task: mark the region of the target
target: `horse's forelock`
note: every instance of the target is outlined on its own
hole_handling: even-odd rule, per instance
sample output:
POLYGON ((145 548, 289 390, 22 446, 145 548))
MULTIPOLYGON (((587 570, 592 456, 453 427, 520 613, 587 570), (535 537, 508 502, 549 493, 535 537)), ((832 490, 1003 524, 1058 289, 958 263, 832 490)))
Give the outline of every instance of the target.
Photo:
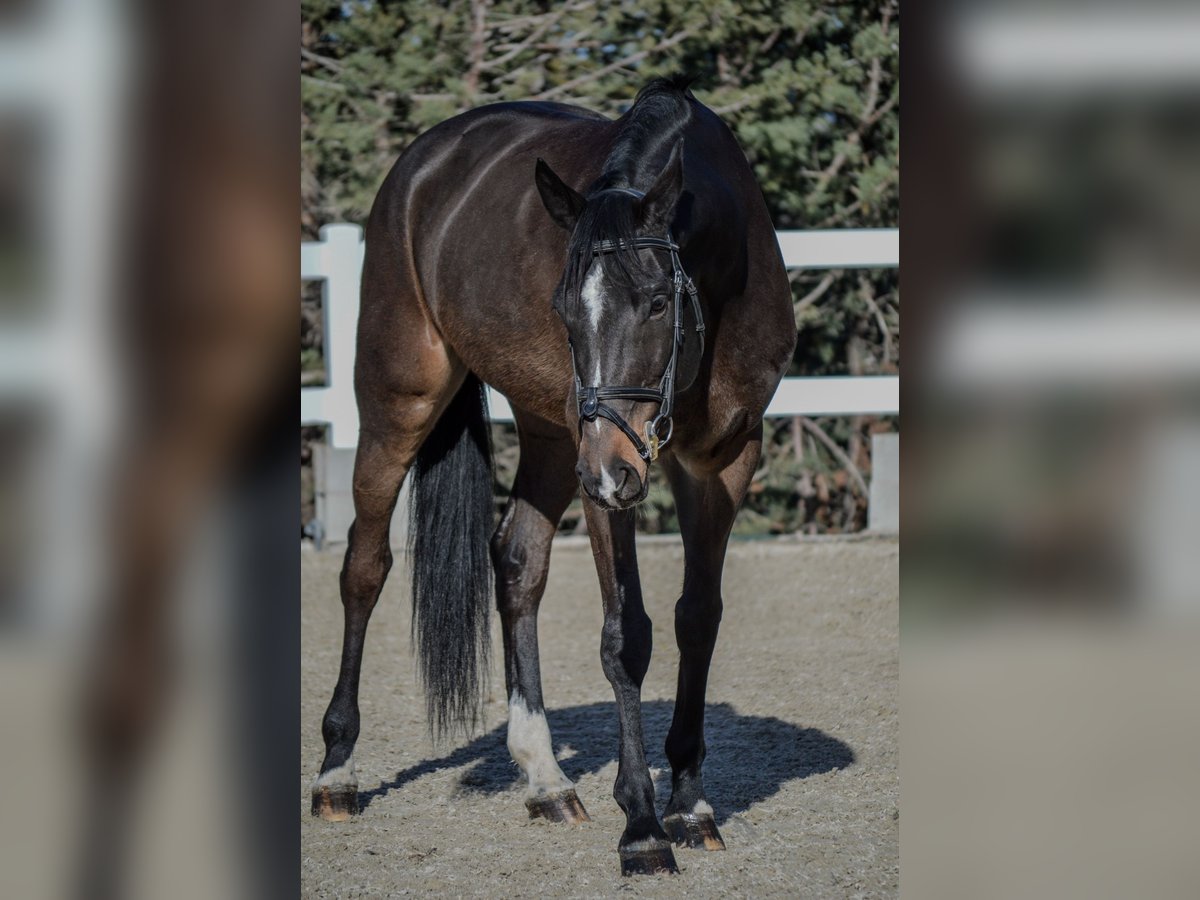
MULTIPOLYGON (((679 77, 672 79, 655 79, 641 89, 633 105, 620 120, 620 130, 602 169, 603 173, 588 190, 589 199, 570 240, 563 290, 569 304, 578 304, 584 280, 593 259, 592 249, 598 241, 617 241, 627 245, 637 236, 635 211, 637 200, 628 194, 619 192, 603 193, 606 188, 636 186, 645 191, 657 176, 692 115, 687 79, 679 77)), ((647 275, 638 252, 632 248, 604 256, 608 273, 627 284, 635 284, 647 275)))
POLYGON ((565 295, 569 302, 578 303, 584 280, 593 260, 593 247, 600 241, 616 241, 631 248, 603 256, 608 273, 630 285, 644 279, 644 267, 638 252, 632 248, 632 241, 637 236, 634 209, 635 199, 628 194, 613 193, 594 196, 588 203, 573 233, 569 246, 564 282, 565 295))

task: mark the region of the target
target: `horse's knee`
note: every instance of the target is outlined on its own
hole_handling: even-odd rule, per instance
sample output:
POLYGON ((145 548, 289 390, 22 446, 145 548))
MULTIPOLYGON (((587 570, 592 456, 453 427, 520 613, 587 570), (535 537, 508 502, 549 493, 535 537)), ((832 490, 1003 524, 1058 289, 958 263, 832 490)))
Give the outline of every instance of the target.
POLYGON ((506 523, 502 523, 493 536, 490 543, 490 551, 495 573, 502 586, 508 588, 519 588, 522 574, 527 562, 525 549, 521 542, 513 539, 512 530, 506 523))
POLYGON ((496 601, 498 610, 503 614, 521 616, 535 613, 544 587, 549 555, 531 547, 529 540, 523 537, 518 526, 506 517, 491 539, 490 551, 497 582, 496 601))
POLYGON ((601 648, 602 667, 610 683, 618 683, 627 679, 640 688, 648 668, 652 651, 652 621, 641 607, 635 610, 625 610, 606 615, 602 631, 601 648))

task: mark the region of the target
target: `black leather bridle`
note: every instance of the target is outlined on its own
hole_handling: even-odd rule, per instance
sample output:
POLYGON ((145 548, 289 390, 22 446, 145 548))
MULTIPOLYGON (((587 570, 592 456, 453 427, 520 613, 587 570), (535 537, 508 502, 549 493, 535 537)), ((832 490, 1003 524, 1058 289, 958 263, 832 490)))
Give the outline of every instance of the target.
MULTIPOLYGON (((592 255, 596 257, 626 249, 660 249, 668 251, 671 257, 674 316, 674 326, 670 358, 657 388, 618 386, 584 386, 579 377, 573 345, 569 340, 580 423, 596 421, 597 417, 606 418, 618 427, 633 444, 642 459, 651 462, 657 459, 659 452, 671 439, 673 432, 672 417, 678 356, 686 338, 683 320, 683 293, 689 294, 696 323, 695 330, 700 340, 700 357, 703 357, 705 327, 697 289, 684 270, 678 254, 679 248, 668 233, 668 238, 638 237, 626 242, 600 241, 593 244, 592 255), (646 424, 646 441, 605 400, 627 400, 660 404, 658 414, 646 424)), ((637 191, 619 189, 636 196, 642 196, 637 191)))

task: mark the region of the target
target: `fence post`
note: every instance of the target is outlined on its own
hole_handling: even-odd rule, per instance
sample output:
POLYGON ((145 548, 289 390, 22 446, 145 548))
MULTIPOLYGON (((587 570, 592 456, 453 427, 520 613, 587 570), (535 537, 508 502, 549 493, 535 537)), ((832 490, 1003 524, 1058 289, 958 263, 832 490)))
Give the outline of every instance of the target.
POLYGON ((359 424, 357 408, 353 392, 353 373, 361 275, 364 250, 362 227, 350 224, 326 225, 320 229, 323 268, 326 274, 323 296, 325 354, 328 388, 326 409, 329 417, 329 442, 333 447, 352 448, 357 442, 359 424))
POLYGON ((873 434, 871 456, 872 474, 868 504, 868 531, 894 535, 900 531, 900 482, 899 433, 873 434))

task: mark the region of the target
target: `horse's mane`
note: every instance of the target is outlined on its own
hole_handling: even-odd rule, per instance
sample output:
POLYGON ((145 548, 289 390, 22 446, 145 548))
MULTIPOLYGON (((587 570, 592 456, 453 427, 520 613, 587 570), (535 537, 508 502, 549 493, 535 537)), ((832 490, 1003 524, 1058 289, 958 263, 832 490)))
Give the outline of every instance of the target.
MULTIPOLYGON (((617 122, 618 132, 600 175, 585 192, 590 198, 575 228, 569 245, 564 285, 567 298, 578 298, 592 258, 592 246, 600 240, 629 242, 635 235, 634 198, 622 192, 598 193, 608 188, 630 188, 644 192, 649 190, 691 118, 690 78, 654 78, 639 91, 632 106, 617 122)), ((604 260, 612 262, 615 274, 631 283, 642 273, 637 251, 630 250, 606 255, 604 260)))

